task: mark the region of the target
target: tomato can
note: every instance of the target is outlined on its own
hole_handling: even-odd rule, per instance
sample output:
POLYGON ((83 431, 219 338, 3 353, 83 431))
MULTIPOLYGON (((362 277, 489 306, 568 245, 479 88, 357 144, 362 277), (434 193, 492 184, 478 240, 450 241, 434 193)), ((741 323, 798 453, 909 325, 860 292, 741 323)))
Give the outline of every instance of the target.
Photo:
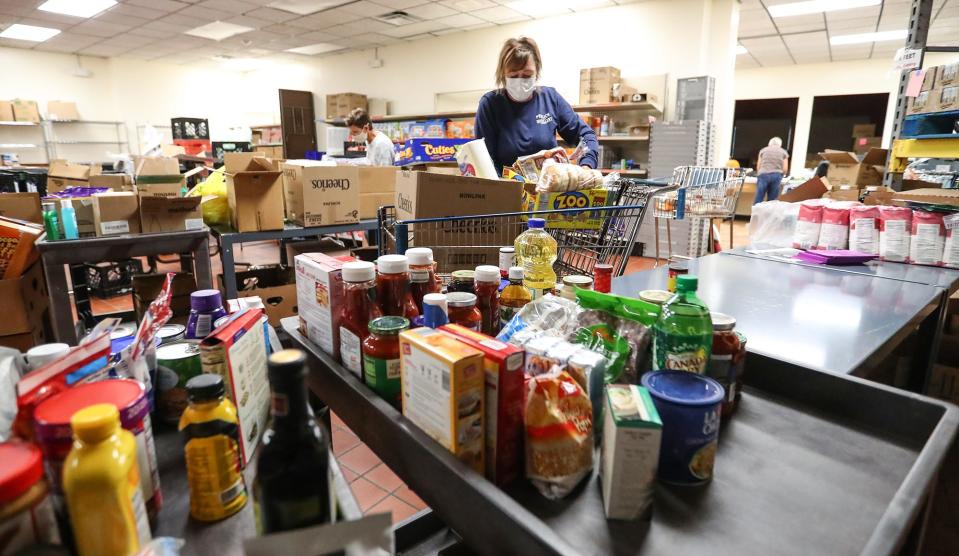
POLYGON ((160 421, 176 425, 188 404, 187 381, 194 377, 199 375, 202 371, 199 343, 195 341, 182 341, 161 345, 157 350, 157 416, 160 421))

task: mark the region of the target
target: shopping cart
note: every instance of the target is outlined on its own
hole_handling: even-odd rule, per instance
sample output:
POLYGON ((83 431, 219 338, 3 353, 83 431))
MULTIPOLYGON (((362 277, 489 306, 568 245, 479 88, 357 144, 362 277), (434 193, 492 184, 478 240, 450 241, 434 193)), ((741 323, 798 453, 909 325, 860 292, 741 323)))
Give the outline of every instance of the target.
POLYGON ((644 180, 620 179, 609 186, 606 205, 600 207, 565 209, 421 219, 398 221, 394 206, 382 207, 379 212, 380 241, 378 254, 403 253, 411 246, 432 247, 439 275, 446 279, 455 270, 473 269, 478 265, 499 265, 499 247, 513 245, 517 236, 527 229, 527 221, 531 216, 548 220, 547 232, 557 240, 558 251, 554 269, 559 277, 576 274, 592 275, 596 263, 612 264, 615 276, 623 274, 651 197, 671 189, 668 185, 650 183, 644 180), (577 228, 556 227, 564 225, 577 228))
POLYGON ((695 251, 686 254, 693 257, 704 254, 713 245, 714 237, 713 219, 730 219, 730 247, 733 242, 733 229, 732 220, 735 216, 736 205, 747 173, 752 170, 745 168, 684 166, 675 168, 671 179, 667 182, 672 185, 672 190, 655 197, 653 209, 655 232, 655 255, 658 266, 660 259, 660 224, 665 222, 668 250, 667 259, 672 257, 672 243, 670 222, 674 220, 693 219, 702 220, 702 222, 694 222, 691 228, 692 239, 689 244, 696 247, 695 251), (705 228, 707 234, 702 238, 702 232, 705 228))

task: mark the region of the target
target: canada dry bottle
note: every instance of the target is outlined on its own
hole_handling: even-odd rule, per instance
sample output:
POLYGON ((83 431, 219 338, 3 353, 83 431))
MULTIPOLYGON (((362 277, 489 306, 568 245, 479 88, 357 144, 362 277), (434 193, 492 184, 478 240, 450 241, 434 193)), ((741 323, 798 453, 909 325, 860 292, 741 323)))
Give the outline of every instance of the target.
POLYGON ((316 420, 308 403, 305 381, 306 371, 306 356, 300 350, 283 350, 269 356, 268 371, 271 393, 271 424, 264 433, 258 455, 254 491, 257 507, 258 526, 262 535, 332 522, 334 513, 334 500, 329 463, 329 438, 316 420))
POLYGON ((653 370, 681 370, 704 374, 710 357, 713 337, 713 327, 709 311, 704 302, 696 296, 698 280, 695 276, 683 275, 677 277, 677 293, 664 304, 660 316, 654 325, 653 370))

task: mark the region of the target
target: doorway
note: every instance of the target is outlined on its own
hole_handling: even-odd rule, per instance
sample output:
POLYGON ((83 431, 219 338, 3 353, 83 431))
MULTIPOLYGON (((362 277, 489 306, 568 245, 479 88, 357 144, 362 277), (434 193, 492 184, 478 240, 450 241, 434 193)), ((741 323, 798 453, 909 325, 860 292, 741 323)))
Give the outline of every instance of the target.
POLYGON ((814 96, 808 146, 807 167, 815 166, 819 159, 818 153, 828 149, 847 151, 856 151, 853 128, 859 125, 875 125, 875 135, 880 138, 873 143, 881 143, 881 136, 884 127, 889 98, 889 93, 822 96, 814 96))
POLYGON ((735 106, 732 144, 730 158, 737 160, 742 168, 757 168, 758 152, 768 144, 771 137, 781 137, 784 149, 791 151, 795 132, 799 98, 774 98, 765 99, 737 100, 735 106))
POLYGON ((316 151, 317 143, 316 127, 312 92, 306 91, 286 90, 280 89, 279 96, 284 158, 289 159, 305 159, 307 151, 316 151))

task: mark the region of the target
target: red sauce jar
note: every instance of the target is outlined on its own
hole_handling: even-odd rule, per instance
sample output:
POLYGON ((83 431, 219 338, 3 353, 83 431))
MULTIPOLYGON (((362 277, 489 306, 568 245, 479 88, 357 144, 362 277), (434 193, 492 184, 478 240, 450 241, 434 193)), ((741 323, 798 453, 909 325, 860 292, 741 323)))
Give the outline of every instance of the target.
POLYGON ((340 352, 343 365, 359 377, 363 376, 361 344, 369 335, 368 325, 370 321, 383 315, 377 302, 375 284, 375 269, 373 263, 362 261, 344 263, 342 271, 342 277, 344 285, 344 300, 340 320, 340 352))
POLYGON ((369 323, 369 334, 362 344, 363 365, 365 382, 373 390, 397 408, 401 407, 401 372, 399 334, 408 328, 410 323, 406 318, 388 316, 375 319, 369 323))
POLYGON ((433 293, 439 293, 441 289, 441 282, 435 275, 432 249, 420 247, 406 250, 409 266, 411 294, 420 314, 423 314, 423 299, 426 294, 433 293))
POLYGON ((721 408, 721 416, 726 419, 734 413, 736 406, 735 402, 741 383, 737 384, 737 373, 736 364, 741 358, 744 348, 738 335, 734 330, 736 321, 733 317, 720 313, 711 313, 714 333, 710 359, 706 370, 706 374, 720 383, 725 390, 721 408))
POLYGON ((407 257, 403 255, 385 255, 378 258, 377 267, 376 294, 383 316, 401 316, 411 320, 420 314, 414 301, 410 288, 410 280, 409 265, 407 257))
POLYGON ((448 307, 448 316, 449 322, 457 324, 478 332, 481 330, 482 320, 482 316, 480 310, 476 307, 477 297, 474 293, 460 292, 453 292, 446 294, 448 307))
POLYGON ((481 325, 481 332, 490 336, 494 336, 498 333, 500 324, 498 295, 500 282, 501 282, 499 268, 491 265, 482 265, 475 268, 474 289, 477 300, 476 305, 480 312, 482 320, 481 325))
POLYGON ((606 264, 595 264, 593 271, 594 277, 593 290, 601 293, 611 293, 611 284, 613 268, 612 265, 606 264))
POLYGON ((668 270, 667 287, 668 291, 675 293, 676 289, 676 280, 678 276, 688 274, 689 271, 688 266, 688 261, 675 258, 670 258, 668 265, 668 270))

